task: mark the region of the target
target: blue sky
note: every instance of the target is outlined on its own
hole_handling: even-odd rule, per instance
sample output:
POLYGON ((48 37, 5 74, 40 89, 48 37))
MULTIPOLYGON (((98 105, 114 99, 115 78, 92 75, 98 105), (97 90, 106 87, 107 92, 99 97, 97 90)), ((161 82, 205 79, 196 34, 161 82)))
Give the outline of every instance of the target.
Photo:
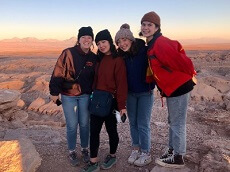
POLYGON ((95 34, 99 31, 106 28, 109 29, 113 36, 118 31, 121 24, 126 23, 130 24, 132 31, 136 37, 140 29, 140 21, 143 15, 150 11, 154 11, 158 13, 161 18, 162 32, 164 35, 173 39, 187 39, 210 38, 230 39, 230 0, 141 0, 91 0, 86 1, 74 0, 0 0, 0 40, 10 38, 17 37, 21 38, 28 37, 35 37, 41 39, 49 39, 47 38, 64 40, 77 35, 78 29, 83 26, 91 26, 93 29, 95 34))

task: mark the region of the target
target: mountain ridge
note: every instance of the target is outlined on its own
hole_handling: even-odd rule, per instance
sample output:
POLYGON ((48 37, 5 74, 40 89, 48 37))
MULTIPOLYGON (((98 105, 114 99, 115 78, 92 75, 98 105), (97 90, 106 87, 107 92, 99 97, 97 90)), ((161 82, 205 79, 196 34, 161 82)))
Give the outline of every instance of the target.
MULTIPOLYGON (((73 36, 67 39, 62 40, 49 38, 45 39, 41 39, 34 37, 29 37, 21 38, 15 37, 7 39, 4 39, 0 40, 0 42, 76 42, 77 40, 77 38, 73 36)), ((199 44, 217 44, 230 43, 230 39, 216 38, 210 38, 202 37, 204 38, 192 39, 178 39, 181 43, 186 45, 199 44)))

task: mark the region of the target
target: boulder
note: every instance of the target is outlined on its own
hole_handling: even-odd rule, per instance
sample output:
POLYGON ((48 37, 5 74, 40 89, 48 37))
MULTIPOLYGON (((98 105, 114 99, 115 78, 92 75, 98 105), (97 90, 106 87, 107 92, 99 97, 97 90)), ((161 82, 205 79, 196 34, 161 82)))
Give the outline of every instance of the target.
POLYGON ((220 78, 216 77, 204 77, 200 79, 200 82, 204 83, 216 89, 221 93, 224 93, 230 90, 230 82, 220 78))
POLYGON ((14 80, 10 81, 2 82, 0 84, 0 89, 10 89, 17 90, 21 90, 24 85, 24 82, 20 80, 14 80))
POLYGON ((1 89, 0 92, 0 113, 2 118, 6 118, 8 119, 12 118, 12 115, 13 109, 17 107, 17 103, 20 98, 21 94, 21 93, 15 90, 13 90, 1 89))
POLYGON ((38 111, 38 110, 41 106, 45 104, 45 100, 42 98, 39 97, 31 103, 28 108, 29 110, 38 111))
POLYGON ((16 99, 16 102, 20 99, 21 93, 15 90, 5 89, 0 89, 0 105, 3 104, 9 103, 10 102, 14 102, 16 99))
POLYGON ((41 76, 37 78, 36 78, 34 86, 28 91, 32 91, 34 90, 39 91, 47 95, 49 95, 49 87, 50 75, 43 75, 41 76))
POLYGON ((41 160, 40 156, 37 151, 36 151, 34 146, 30 140, 25 138, 21 138, 23 139, 16 140, 0 141, 0 152, 1 152, 0 156, 0 160, 1 164, 0 167, 0 171, 16 171, 31 172, 35 172, 37 168, 41 165, 41 160))
POLYGON ((230 111, 230 91, 228 91, 223 97, 224 102, 226 109, 226 110, 230 111))
POLYGON ((191 94, 191 98, 194 100, 198 101, 202 100, 207 101, 214 101, 218 102, 222 101, 222 94, 215 88, 199 81, 198 81, 197 85, 194 88, 191 94))
POLYGON ((48 114, 53 115, 53 114, 55 115, 61 112, 62 112, 62 106, 58 106, 54 103, 51 101, 50 102, 46 104, 41 106, 38 111, 44 114, 48 114))
POLYGON ((25 106, 25 102, 21 99, 17 102, 17 106, 21 108, 24 108, 25 106))
POLYGON ((204 141, 203 146, 208 150, 209 150, 203 157, 201 162, 200 163, 200 171, 210 172, 213 171, 230 171, 230 163, 229 165, 230 159, 230 147, 229 140, 225 139, 212 139, 204 141), (210 165, 211 164, 213 165, 210 165))

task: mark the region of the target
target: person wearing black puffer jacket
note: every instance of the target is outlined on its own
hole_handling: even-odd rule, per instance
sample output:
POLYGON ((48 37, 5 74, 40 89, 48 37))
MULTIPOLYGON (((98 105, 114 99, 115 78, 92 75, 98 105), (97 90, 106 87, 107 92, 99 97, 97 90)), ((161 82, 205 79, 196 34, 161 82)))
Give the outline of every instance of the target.
POLYGON ((127 111, 129 119, 130 129, 133 149, 129 158, 128 159, 128 163, 133 164, 137 166, 143 166, 149 164, 151 161, 150 149, 151 145, 150 121, 154 97, 153 92, 155 85, 154 83, 146 83, 145 79, 148 65, 147 48, 144 41, 140 39, 135 39, 132 33, 128 24, 123 24, 120 28, 115 37, 115 41, 118 46, 118 51, 125 61, 127 73, 128 89, 127 107, 127 111))

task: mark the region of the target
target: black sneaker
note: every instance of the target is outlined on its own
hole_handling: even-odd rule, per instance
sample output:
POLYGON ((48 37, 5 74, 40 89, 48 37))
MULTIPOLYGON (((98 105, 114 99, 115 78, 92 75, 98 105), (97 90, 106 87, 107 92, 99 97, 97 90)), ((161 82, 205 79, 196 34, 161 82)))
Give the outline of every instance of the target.
POLYGON ((164 159, 172 156, 173 154, 173 149, 168 149, 163 153, 165 154, 161 155, 160 159, 164 159))
POLYGON ((78 162, 77 156, 74 150, 73 152, 69 153, 69 159, 72 166, 76 166, 79 165, 79 160, 78 162))
POLYGON ((156 159, 155 163, 161 166, 171 168, 183 168, 185 164, 183 158, 183 156, 181 155, 174 155, 167 158, 163 159, 156 159))
POLYGON ((88 163, 90 159, 89 154, 89 153, 88 149, 84 149, 80 152, 82 152, 83 162, 88 163))

